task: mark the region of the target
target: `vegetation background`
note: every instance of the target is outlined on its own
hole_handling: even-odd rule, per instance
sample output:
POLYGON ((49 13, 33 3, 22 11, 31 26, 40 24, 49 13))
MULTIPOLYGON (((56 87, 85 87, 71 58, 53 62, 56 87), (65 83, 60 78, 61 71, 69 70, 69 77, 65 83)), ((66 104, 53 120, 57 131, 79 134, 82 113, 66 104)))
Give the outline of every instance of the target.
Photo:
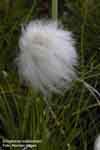
POLYGON ((51 6, 51 1, 45 0, 0 0, 0 137, 8 139, 42 139, 42 142, 39 146, 38 150, 92 150, 96 136, 100 133, 100 0, 58 0, 58 18, 64 26, 64 28, 69 30, 73 32, 76 40, 76 46, 79 57, 79 61, 78 74, 80 80, 75 82, 69 91, 65 92, 64 96, 53 95, 49 101, 53 111, 57 117, 55 120, 54 118, 48 108, 47 108, 42 96, 40 93, 36 93, 31 87, 27 87, 22 83, 20 82, 14 60, 17 55, 18 51, 18 40, 20 35, 21 29, 21 25, 29 22, 30 20, 40 18, 51 18, 52 10, 51 6))

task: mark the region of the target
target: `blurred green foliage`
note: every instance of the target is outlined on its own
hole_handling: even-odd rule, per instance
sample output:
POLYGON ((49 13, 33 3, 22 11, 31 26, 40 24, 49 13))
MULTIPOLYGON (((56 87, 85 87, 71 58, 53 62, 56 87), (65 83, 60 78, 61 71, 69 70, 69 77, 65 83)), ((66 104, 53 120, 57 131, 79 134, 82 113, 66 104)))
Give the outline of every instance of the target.
POLYGON ((100 22, 100 0, 65 0, 59 1, 59 19, 64 26, 64 28, 69 30, 73 32, 73 35, 76 40, 76 45, 77 51, 79 55, 79 60, 78 75, 81 81, 77 81, 73 84, 71 89, 64 94, 64 96, 53 95, 49 101, 53 111, 55 113, 60 124, 58 125, 52 115, 45 103, 41 94, 37 93, 30 87, 25 87, 19 80, 14 60, 19 50, 18 47, 18 40, 20 35, 21 29, 21 25, 29 22, 29 20, 45 17, 46 18, 51 18, 51 1, 41 0, 0 0, 0 133, 1 137, 11 139, 42 139, 42 142, 39 147, 39 150, 89 150, 93 149, 93 145, 95 138, 100 132, 100 101, 100 93, 99 95, 100 87, 100 22), (61 132, 63 129, 64 133, 61 132))

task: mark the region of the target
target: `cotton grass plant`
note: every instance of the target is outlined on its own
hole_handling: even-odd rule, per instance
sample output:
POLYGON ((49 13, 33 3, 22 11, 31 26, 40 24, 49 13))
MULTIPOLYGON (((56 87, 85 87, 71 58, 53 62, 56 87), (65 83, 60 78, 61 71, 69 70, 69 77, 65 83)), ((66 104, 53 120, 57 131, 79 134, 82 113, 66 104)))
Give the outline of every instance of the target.
MULTIPOLYGON (((27 25, 25 29, 23 27, 22 32, 22 34, 19 41, 20 52, 17 58, 17 64, 19 73, 25 81, 30 84, 33 88, 42 92, 44 96, 44 99, 58 126, 60 124, 57 120, 57 118, 50 105, 48 101, 48 97, 53 93, 56 93, 61 94, 69 88, 72 81, 72 80, 76 79, 75 67, 77 64, 77 56, 74 44, 74 41, 70 32, 64 30, 60 28, 58 28, 58 26, 57 22, 51 21, 44 21, 38 20, 36 21, 32 21, 27 25)), ((60 131, 64 134, 62 130, 60 131)))

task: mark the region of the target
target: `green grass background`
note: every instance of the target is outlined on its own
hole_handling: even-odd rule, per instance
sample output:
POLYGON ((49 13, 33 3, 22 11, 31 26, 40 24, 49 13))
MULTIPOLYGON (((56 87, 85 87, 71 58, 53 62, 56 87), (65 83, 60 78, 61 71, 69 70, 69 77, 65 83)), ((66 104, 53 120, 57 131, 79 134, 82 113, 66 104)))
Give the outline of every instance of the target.
POLYGON ((38 150, 92 150, 95 138, 100 132, 100 76, 100 0, 58 0, 58 18, 64 26, 65 29, 72 31, 76 40, 76 46, 79 57, 79 61, 78 72, 79 80, 74 82, 72 86, 63 96, 53 95, 49 100, 50 106, 53 112, 57 116, 54 118, 52 114, 46 105, 41 94, 37 93, 30 87, 26 87, 20 82, 14 60, 19 50, 18 47, 18 41, 20 34, 22 25, 29 22, 30 20, 38 18, 52 18, 52 14, 51 1, 43 0, 0 0, 0 137, 8 139, 42 139, 42 142, 39 146, 38 150))

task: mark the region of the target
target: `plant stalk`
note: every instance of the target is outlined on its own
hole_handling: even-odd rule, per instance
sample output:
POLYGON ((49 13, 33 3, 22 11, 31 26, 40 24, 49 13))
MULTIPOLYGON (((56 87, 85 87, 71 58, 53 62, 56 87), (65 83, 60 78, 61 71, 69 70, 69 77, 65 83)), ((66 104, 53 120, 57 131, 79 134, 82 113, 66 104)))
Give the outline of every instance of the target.
POLYGON ((52 19, 56 21, 57 21, 58 15, 58 0, 52 0, 52 19))

